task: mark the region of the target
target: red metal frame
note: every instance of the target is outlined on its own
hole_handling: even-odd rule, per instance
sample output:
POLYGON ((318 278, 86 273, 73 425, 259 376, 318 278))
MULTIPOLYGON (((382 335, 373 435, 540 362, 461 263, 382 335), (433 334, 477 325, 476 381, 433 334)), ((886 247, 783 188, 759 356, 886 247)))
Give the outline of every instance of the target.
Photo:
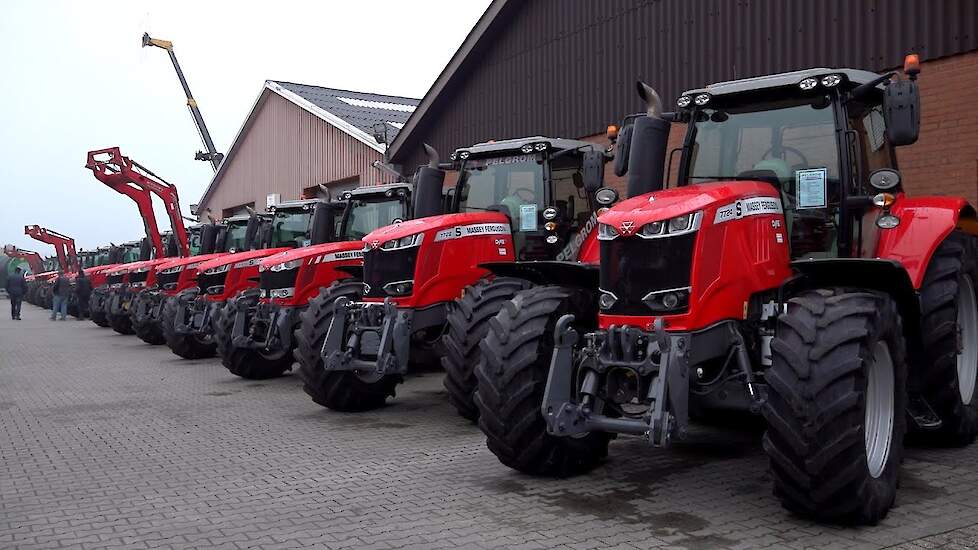
POLYGON ((181 215, 177 188, 138 163, 123 155, 118 146, 88 152, 86 167, 91 170, 97 179, 114 190, 127 196, 134 200, 144 221, 147 234, 152 242, 157 258, 164 258, 165 248, 156 220, 152 205, 151 193, 160 198, 164 203, 173 231, 178 243, 179 256, 186 257, 190 255, 188 234, 181 215))
POLYGON ((72 238, 51 230, 35 225, 29 225, 25 227, 25 234, 38 241, 53 245, 56 251, 60 268, 66 273, 71 273, 77 271, 78 267, 78 260, 74 242, 72 238))

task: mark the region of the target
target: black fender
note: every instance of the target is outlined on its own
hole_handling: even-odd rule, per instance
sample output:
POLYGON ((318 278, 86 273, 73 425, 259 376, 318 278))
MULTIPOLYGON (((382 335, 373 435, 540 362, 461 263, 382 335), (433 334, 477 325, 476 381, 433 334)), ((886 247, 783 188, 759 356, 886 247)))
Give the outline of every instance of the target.
POLYGON ((597 265, 566 261, 523 261, 521 262, 497 262, 481 263, 478 267, 485 269, 497 276, 513 277, 527 280, 536 285, 556 285, 568 287, 575 287, 596 291, 599 285, 599 269, 597 265))
POLYGON ((918 294, 913 285, 910 275, 902 264, 894 260, 865 258, 830 258, 823 259, 798 260, 791 263, 797 275, 784 283, 780 290, 780 298, 782 302, 794 294, 802 290, 829 286, 870 289, 886 293, 895 300, 903 321, 903 327, 910 346, 919 345, 921 308, 918 294))

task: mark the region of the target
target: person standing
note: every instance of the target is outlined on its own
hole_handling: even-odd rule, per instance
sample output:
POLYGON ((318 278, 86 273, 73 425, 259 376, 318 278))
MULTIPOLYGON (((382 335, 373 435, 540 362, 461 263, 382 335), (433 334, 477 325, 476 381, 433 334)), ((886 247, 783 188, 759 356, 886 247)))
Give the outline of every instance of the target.
POLYGON ((76 286, 75 291, 78 302, 78 320, 84 320, 88 315, 89 301, 92 289, 90 281, 85 274, 83 269, 79 269, 78 275, 76 279, 76 286))
POLYGON ((5 287, 11 302, 11 312, 12 320, 21 320, 21 308, 23 297, 26 292, 26 282, 21 268, 17 267, 13 275, 8 276, 5 287))
POLYGON ((70 282, 65 275, 63 271, 59 269, 57 277, 54 281, 52 290, 53 294, 53 305, 50 319, 54 321, 59 314, 61 321, 65 321, 67 316, 67 307, 70 290, 70 282))

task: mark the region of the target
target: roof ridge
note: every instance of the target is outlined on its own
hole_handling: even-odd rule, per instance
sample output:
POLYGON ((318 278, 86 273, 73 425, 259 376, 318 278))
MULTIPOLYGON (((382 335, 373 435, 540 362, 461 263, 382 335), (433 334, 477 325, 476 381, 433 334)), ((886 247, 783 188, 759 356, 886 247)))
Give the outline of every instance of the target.
POLYGON ((338 92, 358 94, 367 94, 377 96, 402 99, 416 102, 420 102, 421 98, 416 98, 372 92, 354 90, 324 86, 314 84, 310 84, 274 79, 268 79, 266 80, 280 84, 288 84, 300 86, 305 86, 317 88, 334 92, 338 92))

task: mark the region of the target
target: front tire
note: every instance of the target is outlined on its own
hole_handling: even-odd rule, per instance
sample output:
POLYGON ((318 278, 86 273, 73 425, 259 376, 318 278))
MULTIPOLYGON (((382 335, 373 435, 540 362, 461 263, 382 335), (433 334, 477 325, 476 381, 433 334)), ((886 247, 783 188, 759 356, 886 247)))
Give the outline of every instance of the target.
POLYGON ((151 315, 141 313, 144 307, 151 309, 153 306, 152 299, 147 291, 143 291, 136 295, 131 306, 131 322, 134 333, 142 340, 147 343, 153 345, 160 345, 166 342, 161 329, 161 326, 158 320, 153 319, 151 315))
POLYGON ((875 524, 885 517, 895 500, 906 425, 906 348, 900 316, 894 301, 884 294, 833 289, 819 289, 803 293, 789 300, 788 312, 780 317, 772 345, 773 363, 765 377, 770 391, 762 412, 768 426, 762 444, 769 457, 774 480, 774 491, 786 509, 818 520, 850 524, 875 524))
POLYGON ((175 332, 175 326, 176 318, 180 311, 188 306, 188 302, 192 302, 196 296, 196 291, 186 291, 178 295, 166 300, 162 313, 160 324, 167 345, 173 353, 182 358, 191 360, 196 359, 213 357, 216 353, 216 346, 213 342, 213 338, 175 332))
POLYGON ((386 376, 375 382, 366 382, 352 372, 328 372, 324 370, 321 354, 321 349, 333 318, 335 301, 342 296, 355 300, 361 296, 362 284, 358 281, 338 281, 321 290, 318 296, 311 300, 307 309, 301 314, 299 327, 295 332, 296 348, 294 354, 299 364, 298 375, 303 381, 303 389, 315 403, 333 410, 345 412, 357 412, 375 409, 384 406, 387 397, 394 397, 396 385, 400 383, 402 377, 398 375, 386 376))
POLYGON ((257 299, 250 296, 239 296, 229 300, 213 318, 214 338, 217 345, 217 351, 222 360, 222 364, 233 374, 242 378, 256 380, 268 379, 282 376, 286 371, 291 370, 293 361, 291 350, 286 350, 274 355, 267 355, 257 350, 235 347, 232 342, 234 321, 238 311, 248 307, 248 301, 257 299))
POLYGON ((104 310, 104 304, 106 297, 106 293, 105 289, 94 289, 89 299, 89 313, 92 321, 99 327, 109 327, 109 324, 106 313, 104 310))
POLYGON ((920 292, 922 349, 918 364, 920 394, 941 418, 941 427, 936 431, 918 433, 922 440, 933 444, 951 446, 963 446, 974 442, 978 433, 978 398, 975 394, 978 371, 978 304, 975 299, 978 288, 978 247, 974 238, 955 231, 946 238, 935 252, 927 269, 920 292))
POLYGON ((489 323, 488 333, 481 344, 482 360, 476 370, 478 383, 475 401, 479 411, 479 425, 487 438, 487 446, 503 464, 522 472, 531 474, 564 477, 589 471, 606 457, 610 436, 603 432, 594 432, 582 437, 555 437, 548 434, 541 410, 554 342, 553 335, 557 320, 566 313, 575 313, 581 320, 596 318, 594 312, 583 313, 574 307, 571 290, 554 286, 541 286, 524 290, 503 305, 500 311, 489 323))
POLYGON ((489 331, 489 321, 502 309, 503 305, 521 291, 529 288, 530 283, 522 279, 507 277, 498 277, 491 280, 484 279, 466 288, 461 298, 455 301, 446 319, 448 329, 443 339, 445 353, 441 360, 445 372, 444 385, 447 391, 449 402, 463 418, 473 421, 478 419, 478 409, 474 400, 477 384, 475 369, 481 359, 480 343, 489 331))

